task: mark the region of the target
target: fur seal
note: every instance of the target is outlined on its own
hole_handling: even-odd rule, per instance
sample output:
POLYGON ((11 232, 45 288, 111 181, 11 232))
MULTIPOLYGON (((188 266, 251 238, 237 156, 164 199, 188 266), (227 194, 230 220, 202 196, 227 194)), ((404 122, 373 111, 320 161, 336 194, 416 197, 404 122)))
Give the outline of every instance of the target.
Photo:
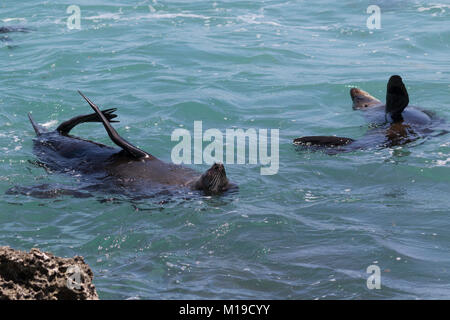
POLYGON ((145 194, 149 190, 161 189, 165 190, 170 187, 183 188, 201 191, 208 195, 219 194, 229 190, 234 190, 238 187, 228 180, 223 164, 217 163, 213 164, 205 173, 201 174, 189 168, 164 162, 131 144, 120 136, 111 124, 118 115, 114 115, 115 108, 101 111, 91 100, 78 91, 95 112, 91 114, 78 116, 62 123, 53 132, 47 132, 33 121, 29 113, 28 116, 36 134, 34 140, 34 152, 45 167, 58 172, 69 172, 89 179, 100 186, 112 186, 139 191, 145 194), (115 148, 73 136, 68 133, 76 126, 88 122, 102 122, 110 138, 120 149, 115 148))
POLYGON ((20 32, 27 32, 31 31, 31 29, 23 27, 6 26, 2 26, 1 28, 0 26, 0 33, 20 32))
MULTIPOLYGON (((26 33, 31 31, 31 29, 23 27, 7 26, 3 26, 1 27, 0 28, 0 34, 4 34, 14 32, 22 32, 26 33)), ((5 35, 4 35, 0 37, 0 41, 7 42, 13 41, 12 40, 9 36, 5 35)), ((13 46, 9 46, 7 47, 13 48, 13 46)))
MULTIPOLYGON (((379 100, 371 95, 367 92, 357 88, 351 88, 350 93, 353 104, 353 109, 362 111, 373 127, 365 136, 357 140, 345 137, 327 136, 307 136, 294 139, 293 143, 299 146, 318 149, 327 148, 334 148, 329 153, 352 151, 358 149, 362 149, 370 147, 389 147, 405 144, 426 136, 433 132, 433 128, 441 121, 435 117, 433 113, 414 106, 409 106, 409 95, 401 77, 397 75, 392 75, 388 81, 386 95, 386 103, 384 104, 379 100)), ((439 134, 444 134, 448 132, 444 130, 439 134)))

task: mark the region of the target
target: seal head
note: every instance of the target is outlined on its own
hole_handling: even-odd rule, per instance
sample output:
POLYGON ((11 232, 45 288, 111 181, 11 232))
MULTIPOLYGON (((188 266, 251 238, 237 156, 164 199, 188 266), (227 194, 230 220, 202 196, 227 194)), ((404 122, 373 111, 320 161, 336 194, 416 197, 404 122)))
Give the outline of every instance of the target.
POLYGON ((202 175, 194 170, 175 164, 166 163, 127 141, 113 128, 112 123, 116 121, 115 108, 102 110, 88 98, 79 92, 95 112, 91 114, 77 116, 60 124, 55 131, 47 132, 29 117, 38 138, 34 140, 34 152, 38 154, 43 166, 50 168, 54 171, 78 173, 97 182, 96 186, 111 190, 111 187, 117 187, 121 190, 125 187, 130 187, 133 192, 141 192, 154 194, 154 188, 170 186, 183 187, 202 191, 206 194, 218 194, 231 189, 237 189, 237 186, 228 181, 223 164, 216 163, 202 175), (76 126, 87 122, 98 122, 102 123, 109 137, 122 150, 70 135, 70 131, 76 126))
POLYGON ((367 92, 358 88, 352 88, 350 91, 350 95, 353 102, 353 109, 356 110, 364 110, 368 109, 372 107, 378 106, 382 104, 382 102, 371 95, 367 92))
POLYGON ((230 183, 226 175, 225 169, 222 163, 214 163, 206 172, 202 174, 198 180, 194 184, 194 188, 198 190, 202 190, 208 194, 218 194, 226 191, 232 188, 237 187, 235 185, 230 183))

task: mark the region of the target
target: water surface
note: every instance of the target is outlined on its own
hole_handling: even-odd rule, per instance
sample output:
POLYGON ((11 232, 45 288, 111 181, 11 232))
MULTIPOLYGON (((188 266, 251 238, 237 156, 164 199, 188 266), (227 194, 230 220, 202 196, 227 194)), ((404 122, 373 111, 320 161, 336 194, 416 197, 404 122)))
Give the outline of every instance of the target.
MULTIPOLYGON (((450 298, 449 141, 447 135, 392 149, 358 151, 333 156, 296 150, 291 140, 302 135, 337 135, 359 138, 369 129, 362 115, 352 109, 348 89, 356 85, 383 100, 389 75, 400 74, 407 85, 411 103, 435 112, 440 118, 449 119, 450 67, 448 57, 450 38, 450 3, 442 1, 430 5, 427 1, 203 1, 77 1, 81 11, 81 30, 68 30, 66 9, 73 1, 54 3, 43 1, 1 1, 0 10, 2 25, 26 26, 34 30, 28 33, 11 33, 0 45, 1 70, 0 87, 0 244, 24 250, 37 247, 61 256, 83 255, 95 273, 94 281, 101 299, 211 299, 255 298, 262 299, 335 299, 450 298), (80 90, 102 107, 117 107, 120 123, 114 125, 124 137, 159 158, 169 162, 173 145, 169 134, 178 127, 192 130, 194 121, 202 119, 204 131, 209 128, 272 128, 280 130, 280 171, 274 176, 261 176, 259 165, 226 165, 228 176, 241 187, 239 193, 221 197, 176 198, 133 201, 116 195, 94 192, 91 198, 64 196, 48 199, 4 193, 12 187, 47 184, 55 188, 79 188, 80 182, 72 177, 50 173, 28 162, 36 159, 31 150, 34 133, 26 115, 30 111, 36 120, 51 129, 70 117, 91 111, 75 90, 80 90), (366 8, 373 3, 381 7, 381 30, 368 30, 366 8), (368 290, 366 267, 375 264, 381 268, 381 290, 368 290)), ((101 124, 88 124, 75 128, 74 133, 82 137, 111 144, 101 124)), ((191 166, 200 171, 207 169, 207 164, 191 166)))

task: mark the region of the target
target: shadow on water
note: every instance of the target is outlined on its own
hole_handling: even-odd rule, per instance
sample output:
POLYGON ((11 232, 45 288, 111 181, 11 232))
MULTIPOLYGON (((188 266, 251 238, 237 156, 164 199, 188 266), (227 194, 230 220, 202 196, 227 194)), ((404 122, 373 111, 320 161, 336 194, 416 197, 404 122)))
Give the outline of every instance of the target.
MULTIPOLYGON (((104 184, 92 184, 81 187, 71 187, 59 184, 41 184, 32 186, 16 186, 12 187, 5 192, 6 195, 31 197, 38 199, 54 199, 54 201, 62 201, 65 196, 81 199, 92 198, 100 203, 118 205, 128 203, 136 211, 160 212, 167 208, 184 205, 186 203, 191 203, 194 201, 202 201, 208 207, 212 206, 216 207, 220 206, 224 206, 232 202, 231 194, 236 193, 236 191, 228 192, 224 195, 206 196, 197 191, 178 190, 174 188, 161 188, 144 194, 123 188, 118 188, 114 186, 110 186, 106 188, 104 184)), ((12 202, 9 204, 22 204, 12 202)))

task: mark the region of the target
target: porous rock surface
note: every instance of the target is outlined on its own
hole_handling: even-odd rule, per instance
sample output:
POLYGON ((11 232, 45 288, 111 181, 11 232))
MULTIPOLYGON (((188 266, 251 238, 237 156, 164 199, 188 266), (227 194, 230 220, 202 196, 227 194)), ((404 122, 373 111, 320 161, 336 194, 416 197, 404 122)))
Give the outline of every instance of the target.
POLYGON ((34 248, 28 252, 15 250, 9 247, 4 247, 0 246, 0 300, 34 299, 41 300, 99 300, 95 287, 92 282, 93 276, 92 270, 84 261, 82 257, 78 256, 71 258, 61 258, 34 248))

